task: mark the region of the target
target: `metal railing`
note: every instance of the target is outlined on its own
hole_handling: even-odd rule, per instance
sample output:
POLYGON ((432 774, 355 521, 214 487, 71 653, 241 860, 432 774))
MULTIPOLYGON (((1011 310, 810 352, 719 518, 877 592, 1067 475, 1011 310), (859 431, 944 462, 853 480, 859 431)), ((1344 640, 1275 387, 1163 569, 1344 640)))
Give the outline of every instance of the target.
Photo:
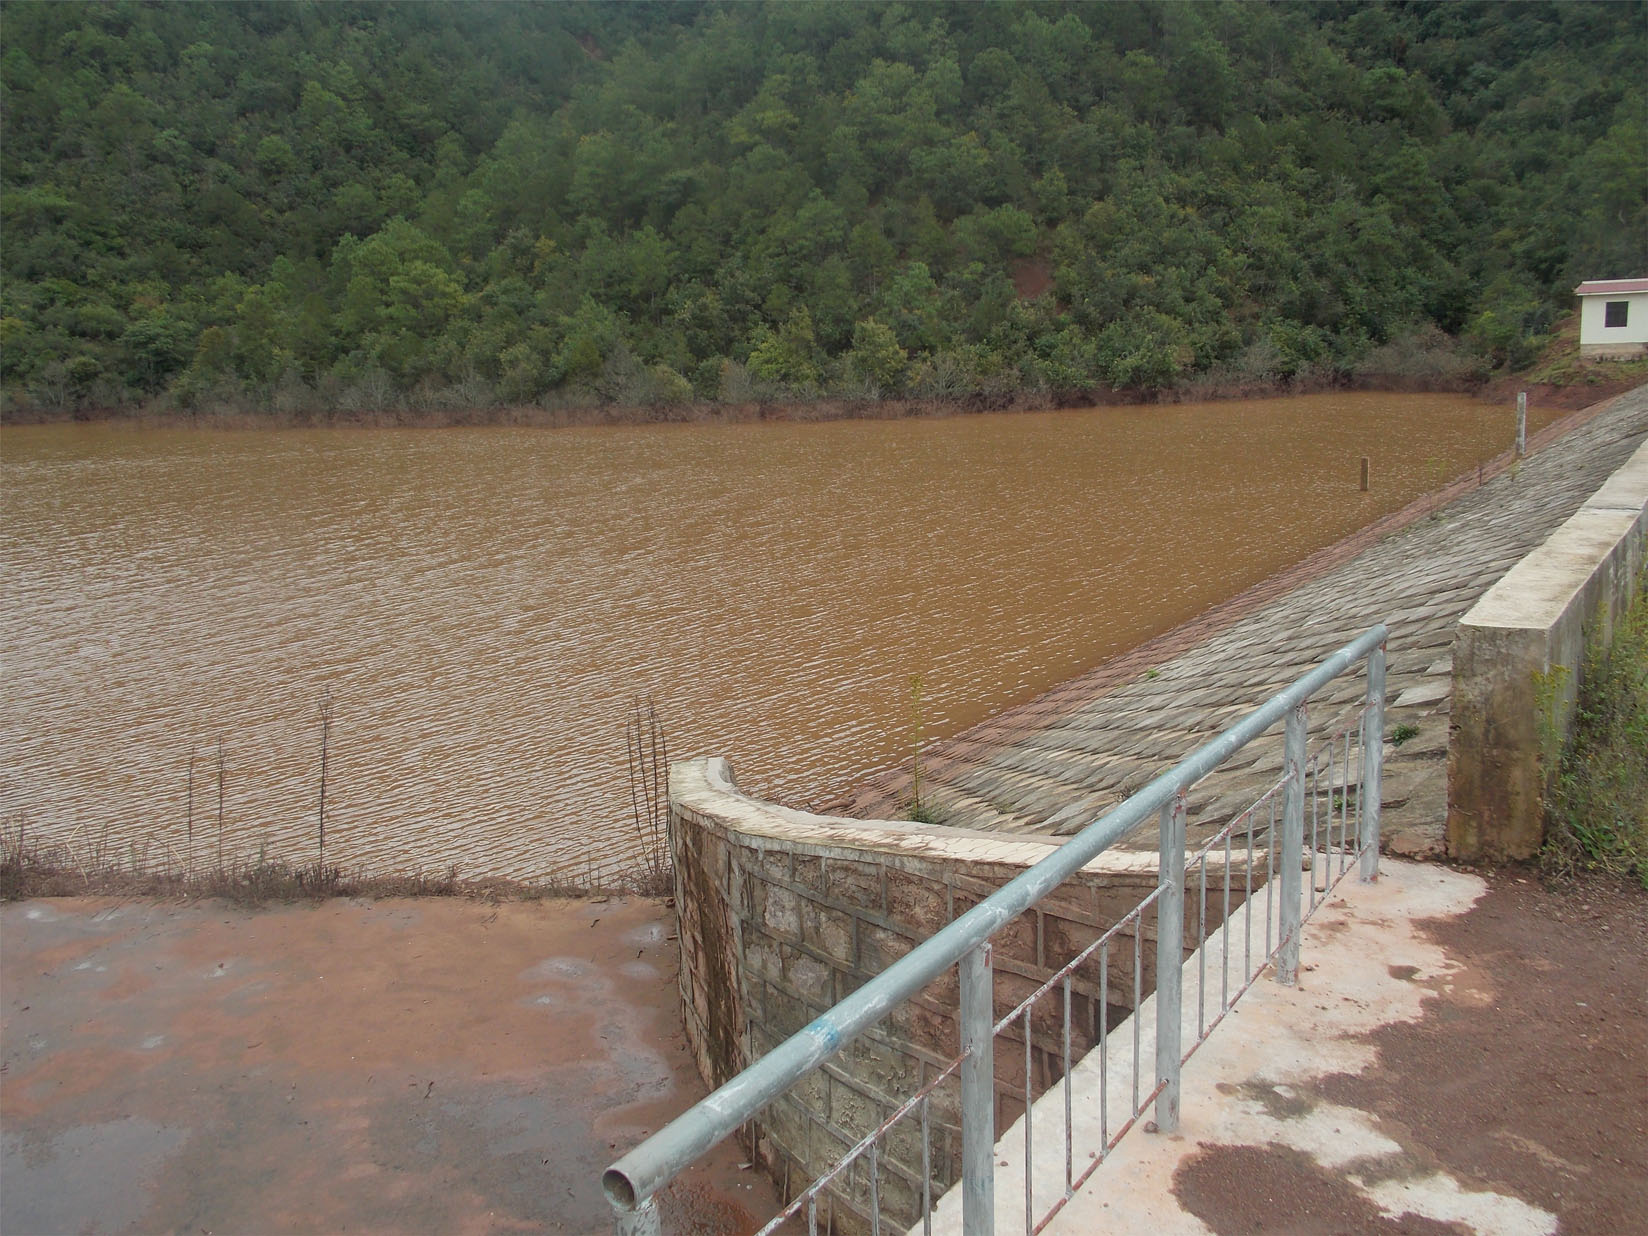
POLYGON ((987 1236, 995 1230, 996 1039, 1017 1027, 1024 1041, 1025 1232, 1041 1231, 1153 1103, 1155 1128, 1168 1133, 1178 1128, 1181 1066, 1269 964, 1283 985, 1297 981, 1301 924, 1353 865, 1366 883, 1377 876, 1386 628, 1378 624, 921 944, 609 1167, 602 1177, 620 1236, 650 1236, 661 1231, 654 1195, 703 1154, 954 965, 958 967, 960 1051, 899 1103, 761 1230, 770 1233, 805 1210, 808 1236, 818 1231, 819 1199, 845 1179, 867 1206, 866 1226, 882 1231, 883 1147, 903 1120, 920 1124, 920 1159, 906 1140, 902 1173, 920 1178, 917 1216, 930 1234, 934 1200, 931 1108, 941 1088, 959 1076, 961 1144, 959 1179, 964 1236, 987 1236), (1158 824, 1158 879, 1152 891, 998 1021, 994 1016, 991 938, 1155 814, 1158 824), (1283 773, 1192 853, 1187 855, 1188 796, 1192 787, 1279 721, 1285 721, 1283 773), (1053 1059, 1043 1050, 1043 1095, 1058 1081, 1063 1093, 1064 1179, 1051 1206, 1037 1217, 1033 1163, 1037 1006, 1058 992, 1053 1059), (1071 1016, 1074 978, 1097 969, 1097 1042, 1099 1132, 1088 1162, 1077 1171, 1073 1129, 1071 1016), (1107 1010, 1109 976, 1124 937, 1131 937, 1131 1067, 1112 1123, 1111 1035, 1107 1010), (1366 659, 1367 684, 1363 702, 1311 752, 1307 739, 1306 700, 1366 659), (1141 1082, 1145 920, 1152 910, 1157 929, 1153 1084, 1141 1082), (1184 1008, 1186 974, 1193 969, 1197 1013, 1192 1025, 1184 1008), (1255 900, 1263 889, 1263 945, 1255 952, 1255 900), (1187 878, 1196 880, 1194 916, 1187 914, 1187 878), (1195 924, 1191 963, 1185 960, 1186 928, 1195 924), (1207 974, 1212 942, 1217 944, 1218 974, 1207 974))

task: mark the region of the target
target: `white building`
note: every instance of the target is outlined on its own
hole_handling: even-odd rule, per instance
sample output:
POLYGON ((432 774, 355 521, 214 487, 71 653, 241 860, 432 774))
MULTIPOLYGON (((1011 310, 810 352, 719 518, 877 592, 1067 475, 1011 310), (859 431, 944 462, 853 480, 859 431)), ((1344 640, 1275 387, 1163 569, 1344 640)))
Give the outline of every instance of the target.
POLYGON ((1648 278, 1586 281, 1577 287, 1575 293, 1580 299, 1580 356, 1621 358, 1648 353, 1648 278))

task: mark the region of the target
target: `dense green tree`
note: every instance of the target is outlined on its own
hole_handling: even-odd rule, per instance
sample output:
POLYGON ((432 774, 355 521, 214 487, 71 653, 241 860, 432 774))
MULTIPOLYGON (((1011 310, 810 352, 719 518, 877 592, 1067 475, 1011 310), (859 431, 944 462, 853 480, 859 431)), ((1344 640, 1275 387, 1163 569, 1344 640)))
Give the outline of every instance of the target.
POLYGON ((759 379, 797 391, 804 391, 816 385, 821 373, 820 358, 810 314, 804 306, 799 306, 792 311, 779 329, 758 328, 750 350, 747 366, 750 374, 759 379))
POLYGON ((888 395, 899 394, 907 370, 908 358, 892 330, 871 318, 854 325, 851 350, 845 355, 851 373, 872 384, 877 393, 888 395))
POLYGON ((1017 388, 1073 393, 1109 384, 1158 388, 1210 370, 1273 380, 1344 373, 1391 338, 1433 328, 1459 335, 1490 366, 1526 362, 1581 278, 1648 273, 1648 8, 1627 3, 1114 3, 1081 5, 857 2, 532 5, 60 3, 7 0, 0 29, 0 380, 8 409, 172 401, 395 400, 453 383, 477 398, 595 397, 653 402, 784 388, 998 398, 1017 388))

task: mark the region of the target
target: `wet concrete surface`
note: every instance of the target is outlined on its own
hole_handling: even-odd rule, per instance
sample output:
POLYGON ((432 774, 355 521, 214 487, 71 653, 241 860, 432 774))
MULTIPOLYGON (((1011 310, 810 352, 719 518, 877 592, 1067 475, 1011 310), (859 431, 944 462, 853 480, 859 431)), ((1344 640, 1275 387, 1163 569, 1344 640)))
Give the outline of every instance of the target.
MULTIPOLYGON (((598 1185, 603 1167, 704 1094, 679 1033, 671 911, 646 899, 501 903, 448 899, 329 903, 248 911, 213 903, 178 905, 84 899, 31 901, 0 906, 0 1228, 9 1236, 73 1233, 610 1232, 612 1216, 598 1185)), ((661 1202, 668 1232, 746 1232, 774 1203, 771 1187, 728 1145, 661 1202)))

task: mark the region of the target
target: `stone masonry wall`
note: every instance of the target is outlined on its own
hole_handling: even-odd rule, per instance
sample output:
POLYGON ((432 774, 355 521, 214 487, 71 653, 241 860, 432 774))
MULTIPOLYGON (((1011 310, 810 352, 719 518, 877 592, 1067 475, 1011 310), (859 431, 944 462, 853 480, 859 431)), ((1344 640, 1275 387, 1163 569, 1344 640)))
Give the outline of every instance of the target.
MULTIPOLYGON (((706 1082, 719 1086, 1065 840, 816 816, 753 800, 738 791, 724 760, 678 762, 670 770, 671 832, 682 956, 680 982, 689 1042, 706 1082)), ((804 1187, 959 1051, 954 967, 762 1114, 754 1146, 789 1198, 804 1187)), ((996 1015, 1000 1019, 1058 968, 1134 907, 1156 883, 1154 853, 1104 854, 1048 899, 997 934, 993 954, 996 1015)), ((1075 1058, 1137 1001, 1133 936, 1117 936, 1101 986, 1097 954, 1074 976, 1071 1026, 1075 1058)), ((892 1132, 881 1152, 880 1200, 884 1221, 905 1225, 917 1217, 923 1173, 919 1122, 909 1119, 892 1132)), ((951 1077, 930 1101, 930 1177, 936 1197, 956 1176, 960 1150, 958 1088, 951 1077)), ((1032 1093, 1039 1093, 1062 1074, 1062 1005, 1056 994, 1038 1003, 1032 1020, 1032 1093)), ((1006 1127, 1024 1107, 1024 1042, 1016 1026, 997 1039, 997 1127, 1006 1127)), ((819 1213, 842 1231, 868 1229, 868 1181, 862 1162, 832 1189, 819 1213)), ((1144 993, 1154 989, 1155 922, 1148 915, 1137 958, 1144 993)))

